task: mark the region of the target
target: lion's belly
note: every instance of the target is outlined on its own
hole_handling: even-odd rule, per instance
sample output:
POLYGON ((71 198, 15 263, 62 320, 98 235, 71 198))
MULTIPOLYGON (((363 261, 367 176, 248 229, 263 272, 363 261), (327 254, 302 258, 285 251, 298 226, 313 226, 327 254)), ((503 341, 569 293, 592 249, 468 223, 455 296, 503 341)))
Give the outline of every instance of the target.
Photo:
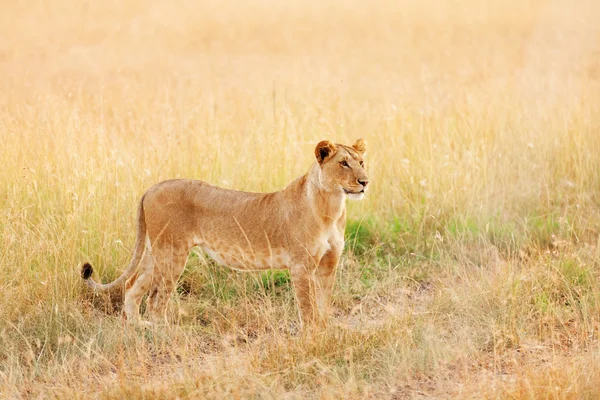
POLYGON ((288 268, 290 260, 289 254, 283 249, 273 249, 269 252, 263 251, 245 251, 239 248, 217 247, 207 243, 199 245, 209 257, 220 264, 232 268, 242 270, 282 269, 288 268))
POLYGON ((205 237, 194 237, 194 245, 199 246, 211 259, 220 264, 232 268, 242 270, 286 269, 292 267, 296 264, 304 262, 308 259, 312 259, 318 263, 321 258, 333 248, 340 252, 344 245, 343 236, 335 229, 323 233, 313 240, 305 242, 304 246, 291 250, 281 246, 270 246, 275 241, 267 241, 261 244, 245 242, 239 242, 235 243, 214 237, 209 238, 205 237))

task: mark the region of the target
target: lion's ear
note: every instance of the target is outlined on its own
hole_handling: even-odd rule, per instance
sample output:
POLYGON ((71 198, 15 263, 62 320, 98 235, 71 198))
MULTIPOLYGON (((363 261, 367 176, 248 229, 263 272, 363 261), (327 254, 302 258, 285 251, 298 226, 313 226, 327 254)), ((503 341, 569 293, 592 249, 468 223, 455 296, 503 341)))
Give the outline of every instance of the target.
POLYGON ((317 161, 321 164, 329 157, 333 155, 337 150, 336 146, 332 143, 326 140, 319 142, 315 149, 315 154, 317 161))
POLYGON ((357 151, 358 153, 362 155, 363 154, 366 152, 366 142, 364 139, 360 138, 352 145, 353 149, 357 151))

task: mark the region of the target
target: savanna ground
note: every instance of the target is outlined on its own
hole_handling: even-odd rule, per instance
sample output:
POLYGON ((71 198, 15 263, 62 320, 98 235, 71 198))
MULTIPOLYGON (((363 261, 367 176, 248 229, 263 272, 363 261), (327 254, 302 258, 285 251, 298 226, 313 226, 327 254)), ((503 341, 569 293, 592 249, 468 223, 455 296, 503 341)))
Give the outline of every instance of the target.
POLYGON ((600 4, 594 0, 500 1, 269 1, 110 1, 81 2, 57 1, 1 2, 0 27, 0 397, 19 398, 450 398, 598 398, 600 394, 600 24, 600 4), (166 178, 192 177, 230 188, 254 191, 278 190, 309 169, 315 144, 324 138, 348 144, 361 136, 369 141, 368 169, 373 186, 365 202, 350 204, 346 251, 338 271, 331 325, 321 334, 299 335, 296 309, 286 273, 237 273, 213 264, 200 254, 192 254, 170 310, 171 326, 145 330, 128 325, 119 314, 119 295, 95 297, 83 286, 76 266, 89 259, 96 267, 96 277, 108 281, 118 276, 128 262, 135 235, 134 217, 138 199, 147 187, 166 178))

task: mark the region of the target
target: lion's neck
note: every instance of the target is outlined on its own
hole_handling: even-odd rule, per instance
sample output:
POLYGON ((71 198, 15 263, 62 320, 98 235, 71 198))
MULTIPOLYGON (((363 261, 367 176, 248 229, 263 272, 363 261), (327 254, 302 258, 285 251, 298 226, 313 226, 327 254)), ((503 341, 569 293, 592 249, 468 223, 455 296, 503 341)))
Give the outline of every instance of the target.
POLYGON ((316 162, 311 167, 305 176, 299 179, 298 184, 302 186, 299 188, 310 208, 315 211, 317 218, 327 224, 335 222, 344 215, 345 207, 345 195, 341 192, 335 192, 326 190, 321 183, 321 171, 319 166, 316 162))

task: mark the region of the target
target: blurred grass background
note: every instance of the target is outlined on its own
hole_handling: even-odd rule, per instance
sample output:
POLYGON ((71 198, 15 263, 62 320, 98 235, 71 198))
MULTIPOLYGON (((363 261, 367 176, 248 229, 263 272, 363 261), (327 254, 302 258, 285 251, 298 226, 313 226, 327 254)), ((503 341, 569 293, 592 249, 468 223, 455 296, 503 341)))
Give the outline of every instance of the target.
POLYGON ((600 154, 600 5, 593 1, 333 1, 131 1, 80 2, 74 1, 0 2, 0 282, 3 298, 0 308, 0 395, 8 397, 68 396, 135 397, 149 396, 370 397, 473 397, 592 398, 599 389, 597 364, 600 154), (350 203, 346 254, 340 268, 334 302, 334 326, 319 338, 299 338, 289 331, 297 321, 286 273, 240 274, 214 266, 202 256, 192 256, 174 302, 171 331, 146 333, 125 326, 82 287, 76 267, 84 259, 93 262, 103 280, 114 278, 126 266, 134 240, 134 215, 141 193, 156 181, 178 177, 196 178, 229 188, 254 191, 276 191, 309 169, 315 144, 323 138, 349 144, 361 136, 368 141, 367 167, 373 184, 365 202, 350 203))

